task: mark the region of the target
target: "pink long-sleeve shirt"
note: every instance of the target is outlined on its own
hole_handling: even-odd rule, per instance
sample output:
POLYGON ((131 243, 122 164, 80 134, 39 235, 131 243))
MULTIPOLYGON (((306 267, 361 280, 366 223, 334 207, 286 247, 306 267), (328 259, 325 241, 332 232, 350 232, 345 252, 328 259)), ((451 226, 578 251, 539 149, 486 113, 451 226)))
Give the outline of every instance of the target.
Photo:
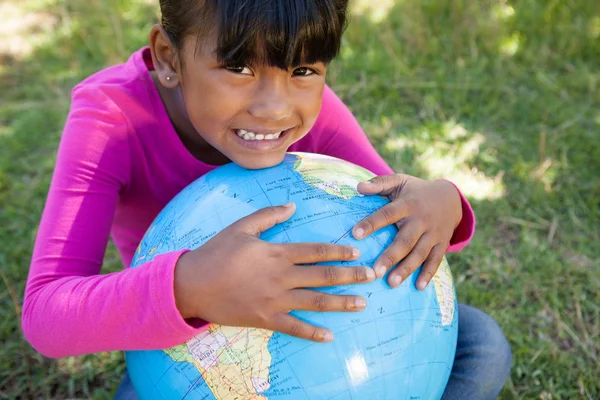
MULTIPOLYGON (((22 325, 26 339, 40 352, 49 357, 61 357, 105 351, 168 348, 189 339, 204 329, 206 324, 200 326, 187 323, 176 309, 174 293, 174 267, 182 251, 159 255, 144 268, 128 268, 116 273, 100 275, 108 239, 111 235, 125 267, 129 266, 137 246, 156 215, 185 186, 215 168, 194 158, 183 145, 174 129, 149 72, 153 68, 148 47, 133 53, 128 62, 101 71, 82 82, 73 90, 72 103, 61 140, 54 172, 36 241, 24 298, 22 325)), ((329 88, 325 88, 320 114, 313 129, 289 150, 327 154, 358 164, 379 175, 393 172, 376 152, 350 112, 329 88)), ((454 235, 449 251, 460 251, 473 236, 475 221, 471 207, 462 194, 463 218, 454 235)))

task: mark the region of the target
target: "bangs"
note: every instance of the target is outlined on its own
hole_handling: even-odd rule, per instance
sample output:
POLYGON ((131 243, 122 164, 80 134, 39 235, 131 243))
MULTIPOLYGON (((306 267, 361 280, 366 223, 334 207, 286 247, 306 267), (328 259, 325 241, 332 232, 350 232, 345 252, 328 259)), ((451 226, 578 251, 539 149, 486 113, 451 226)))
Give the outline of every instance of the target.
POLYGON ((267 65, 284 69, 301 65, 322 62, 326 64, 335 58, 339 52, 342 34, 346 26, 346 16, 347 0, 257 0, 253 1, 243 0, 208 0, 207 2, 217 23, 217 45, 215 54, 220 63, 231 65, 267 65))

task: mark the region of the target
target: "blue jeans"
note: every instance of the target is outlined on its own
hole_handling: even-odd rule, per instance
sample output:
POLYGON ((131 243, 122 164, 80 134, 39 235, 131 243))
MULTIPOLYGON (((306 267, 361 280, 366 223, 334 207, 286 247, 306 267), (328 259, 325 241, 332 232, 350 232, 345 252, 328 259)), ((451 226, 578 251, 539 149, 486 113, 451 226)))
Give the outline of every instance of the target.
POLYGON ((482 400, 495 399, 498 395, 509 376, 512 364, 512 356, 510 347, 501 329, 492 317, 477 309, 463 304, 459 304, 459 327, 457 348, 454 362, 450 377, 442 398, 444 400, 482 400))
MULTIPOLYGON (((460 303, 459 308, 459 326, 458 341, 455 359, 450 378, 442 398, 444 400, 481 400, 496 399, 509 375, 512 362, 511 349, 498 324, 489 316, 480 310, 460 303)), ((114 400, 137 399, 134 389, 127 373, 115 394, 114 400)))

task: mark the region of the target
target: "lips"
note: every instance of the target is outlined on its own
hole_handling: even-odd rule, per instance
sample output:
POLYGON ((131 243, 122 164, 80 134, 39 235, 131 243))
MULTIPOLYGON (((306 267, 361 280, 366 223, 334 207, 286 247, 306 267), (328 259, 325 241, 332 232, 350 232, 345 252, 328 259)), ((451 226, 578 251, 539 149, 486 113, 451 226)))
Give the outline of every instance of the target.
POLYGON ((258 130, 252 131, 244 129, 234 129, 230 130, 235 141, 244 148, 254 151, 274 151, 281 148, 288 142, 288 136, 294 132, 295 128, 290 128, 282 131, 268 130, 258 130))
POLYGON ((277 140, 280 136, 283 131, 271 132, 264 132, 258 133, 251 131, 243 129, 237 129, 233 131, 237 134, 237 136, 247 141, 251 141, 258 140, 258 141, 265 140, 277 140))

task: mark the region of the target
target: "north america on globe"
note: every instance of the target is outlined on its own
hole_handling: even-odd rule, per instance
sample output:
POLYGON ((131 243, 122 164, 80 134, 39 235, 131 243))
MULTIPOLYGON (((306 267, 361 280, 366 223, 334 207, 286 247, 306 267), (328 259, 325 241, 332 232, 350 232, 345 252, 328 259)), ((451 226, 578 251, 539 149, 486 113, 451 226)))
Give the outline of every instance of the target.
MULTIPOLYGON (((449 265, 444 259, 428 287, 420 292, 414 285, 418 270, 395 289, 391 289, 383 278, 366 284, 326 288, 328 293, 361 295, 367 299, 367 308, 360 313, 292 311, 292 314, 312 324, 326 327, 334 332, 335 340, 330 343, 317 343, 266 330, 213 325, 189 341, 168 349, 126 352, 127 367, 136 391, 141 399, 201 399, 234 400, 257 399, 336 399, 401 399, 414 400, 439 399, 447 383, 454 358, 458 331, 457 299, 449 265)), ((372 173, 351 163, 331 157, 307 153, 288 153, 280 165, 262 170, 247 170, 234 164, 222 166, 198 179, 174 198, 157 217, 146 233, 135 254, 131 267, 141 267, 157 255, 186 248, 195 249, 232 223, 264 207, 292 202, 296 203, 296 212, 289 220, 264 232, 260 239, 276 243, 305 242, 326 242, 356 246, 361 250, 361 259, 342 263, 347 267, 371 265, 397 234, 397 228, 389 226, 360 241, 353 240, 351 228, 389 201, 381 196, 363 196, 357 190, 358 183, 374 177, 372 173)))

